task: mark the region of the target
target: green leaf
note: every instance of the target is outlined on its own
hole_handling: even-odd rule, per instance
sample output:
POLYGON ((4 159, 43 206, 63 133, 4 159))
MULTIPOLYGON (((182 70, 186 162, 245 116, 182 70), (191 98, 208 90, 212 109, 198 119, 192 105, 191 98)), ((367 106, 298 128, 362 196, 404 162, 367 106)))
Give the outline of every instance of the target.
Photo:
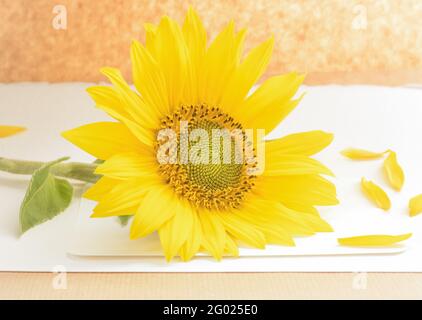
POLYGON ((49 172, 51 168, 58 163, 66 160, 69 158, 62 158, 55 161, 47 163, 37 170, 33 174, 28 188, 20 209, 20 224, 22 233, 35 226, 53 218, 67 208, 71 201, 73 193, 73 188, 67 180, 57 178, 49 172))
POLYGON ((132 218, 132 215, 122 215, 124 216, 119 216, 117 217, 119 222, 122 227, 126 226, 131 218, 132 218))

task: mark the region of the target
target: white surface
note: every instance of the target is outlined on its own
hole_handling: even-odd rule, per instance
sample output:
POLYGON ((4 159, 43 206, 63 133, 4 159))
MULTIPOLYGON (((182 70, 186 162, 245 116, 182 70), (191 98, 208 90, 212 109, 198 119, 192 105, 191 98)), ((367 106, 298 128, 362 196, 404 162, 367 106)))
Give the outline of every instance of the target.
MULTIPOLYGON (((402 233, 406 232, 402 225, 408 224, 402 219, 395 217, 379 221, 378 215, 372 215, 370 209, 354 211, 344 206, 337 208, 336 216, 341 214, 343 219, 334 219, 332 215, 327 215, 329 220, 334 220, 333 227, 338 232, 332 233, 321 233, 311 237, 296 238, 296 247, 269 245, 263 250, 242 247, 239 251, 240 257, 265 257, 280 256, 335 255, 368 254, 387 254, 403 252, 405 248, 405 244, 383 248, 379 247, 367 248, 338 246, 336 238, 338 233, 347 232, 353 228, 373 232, 375 224, 379 233, 388 233, 403 229, 402 233), (367 226, 362 228, 363 223, 367 226)), ((82 199, 79 211, 79 217, 68 253, 75 256, 138 256, 142 257, 149 256, 163 256, 159 239, 157 234, 133 241, 128 238, 130 226, 122 227, 118 224, 116 219, 96 219, 90 218, 95 202, 82 199)), ((208 254, 199 254, 205 256, 208 254)))
MULTIPOLYGON (((422 90, 415 89, 351 86, 353 87, 326 86, 304 88, 308 93, 301 104, 272 135, 273 137, 295 132, 320 129, 335 133, 336 139, 332 146, 318 157, 336 172, 341 206, 321 210, 323 214, 336 230, 334 237, 371 233, 400 233, 410 231, 415 235, 406 242, 407 251, 397 254, 338 256, 252 257, 230 258, 218 263, 207 257, 200 257, 188 263, 175 262, 168 264, 160 257, 126 257, 114 258, 100 257, 84 258, 66 254, 67 249, 72 246, 72 241, 81 229, 75 228, 78 214, 78 201, 74 201, 71 207, 63 214, 51 221, 31 230, 19 239, 18 232, 18 210, 27 185, 26 179, 4 174, 0 176, 0 270, 17 271, 51 271, 59 266, 70 271, 147 271, 168 272, 269 271, 422 271, 422 216, 411 218, 407 217, 407 202, 410 197, 422 192, 422 150, 420 146, 422 127, 419 123, 422 118, 422 90), (396 151, 407 175, 407 180, 402 193, 393 192, 385 183, 381 170, 382 161, 364 162, 352 162, 339 156, 338 152, 347 146, 352 146, 377 150, 392 149, 396 151), (359 181, 362 176, 375 180, 386 189, 392 199, 393 207, 389 213, 376 209, 359 193, 359 181)), ((94 108, 84 89, 88 84, 63 84, 59 85, 35 84, 0 85, 0 123, 26 125, 29 132, 7 139, 0 140, 0 155, 7 157, 50 160, 66 155, 72 156, 73 160, 90 160, 92 159, 59 137, 59 132, 89 122, 107 119, 102 113, 94 108)), ((331 242, 326 235, 298 240, 298 251, 313 244, 331 242)), ((122 235, 124 231, 110 219, 102 221, 122 235)), ((266 254, 274 252, 272 247, 266 254)), ((401 246, 394 249, 402 250, 401 246)))

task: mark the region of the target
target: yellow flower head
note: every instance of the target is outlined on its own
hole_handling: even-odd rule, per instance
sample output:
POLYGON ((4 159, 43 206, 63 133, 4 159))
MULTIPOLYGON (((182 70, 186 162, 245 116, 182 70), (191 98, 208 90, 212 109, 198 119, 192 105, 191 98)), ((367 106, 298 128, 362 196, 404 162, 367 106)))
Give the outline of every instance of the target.
POLYGON ((195 10, 190 9, 182 26, 167 17, 163 17, 158 26, 146 25, 146 44, 133 41, 131 49, 133 80, 137 92, 132 90, 118 70, 111 68, 101 69, 114 86, 93 86, 87 90, 98 106, 117 121, 90 124, 62 133, 65 138, 104 162, 95 172, 103 176, 84 196, 98 202, 92 217, 133 215, 130 236, 134 239, 158 232, 166 258, 170 260, 178 254, 185 262, 201 251, 206 251, 219 260, 224 255, 238 255, 238 243, 262 249, 267 244, 294 245, 293 236, 332 231, 331 227, 319 217, 315 206, 337 204, 335 186, 320 175, 331 175, 330 170, 310 157, 330 144, 333 135, 319 131, 294 134, 280 139, 263 142, 253 138, 260 129, 268 133, 295 108, 300 99, 293 98, 304 77, 295 73, 268 78, 254 93, 249 94, 252 87, 263 74, 269 62, 273 47, 272 37, 242 57, 245 30, 237 32, 231 21, 209 45, 204 27, 195 10), (214 140, 214 132, 222 134, 214 140))

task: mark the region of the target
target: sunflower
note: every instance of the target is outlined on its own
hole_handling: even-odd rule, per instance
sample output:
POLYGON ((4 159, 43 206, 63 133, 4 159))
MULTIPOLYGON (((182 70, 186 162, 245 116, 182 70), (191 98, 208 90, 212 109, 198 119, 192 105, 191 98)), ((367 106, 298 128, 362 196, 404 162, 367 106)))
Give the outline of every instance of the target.
MULTIPOLYGON (((263 129, 268 134, 295 108, 301 98, 293 99, 305 76, 294 73, 269 78, 250 95, 251 89, 265 71, 271 57, 274 40, 270 38, 243 56, 243 46, 246 30, 235 31, 234 23, 230 21, 208 46, 205 28, 196 12, 190 8, 182 26, 168 17, 163 17, 157 26, 147 24, 145 45, 133 40, 130 51, 135 92, 128 84, 117 69, 106 67, 101 70, 114 86, 94 86, 87 90, 97 106, 117 121, 92 123, 63 133, 64 137, 93 156, 104 161, 95 171, 102 177, 83 196, 97 202, 91 217, 104 217, 133 215, 129 238, 136 239, 157 232, 167 261, 178 255, 185 262, 202 250, 219 260, 225 255, 238 256, 238 244, 262 249, 267 244, 294 246, 293 237, 333 231, 319 215, 316 206, 334 205, 338 203, 334 185, 323 176, 332 174, 330 170, 311 156, 328 146, 334 137, 330 134, 320 131, 293 134, 277 140, 264 141, 264 163, 261 173, 256 161, 249 161, 246 157, 239 163, 211 163, 185 162, 179 161, 194 144, 190 141, 187 149, 182 148, 182 122, 189 129, 200 129, 208 133, 216 129, 245 131, 263 129), (172 151, 182 153, 176 162, 162 163, 157 154, 166 142, 159 139, 162 130, 170 130, 177 135, 172 151)), ((252 153, 256 156, 258 144, 245 139, 252 147, 252 153)), ((228 155, 230 160, 235 157, 240 148, 233 148, 228 155)))

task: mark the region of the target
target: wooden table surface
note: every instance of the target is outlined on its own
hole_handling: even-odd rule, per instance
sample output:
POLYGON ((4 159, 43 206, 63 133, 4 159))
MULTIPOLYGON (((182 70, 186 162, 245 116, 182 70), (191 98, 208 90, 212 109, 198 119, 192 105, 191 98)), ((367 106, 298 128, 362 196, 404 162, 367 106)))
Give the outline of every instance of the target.
POLYGON ((60 275, 60 282, 57 282, 58 274, 48 273, 28 273, 2 272, 0 276, 0 299, 422 299, 422 273, 271 273, 72 273, 60 275))

